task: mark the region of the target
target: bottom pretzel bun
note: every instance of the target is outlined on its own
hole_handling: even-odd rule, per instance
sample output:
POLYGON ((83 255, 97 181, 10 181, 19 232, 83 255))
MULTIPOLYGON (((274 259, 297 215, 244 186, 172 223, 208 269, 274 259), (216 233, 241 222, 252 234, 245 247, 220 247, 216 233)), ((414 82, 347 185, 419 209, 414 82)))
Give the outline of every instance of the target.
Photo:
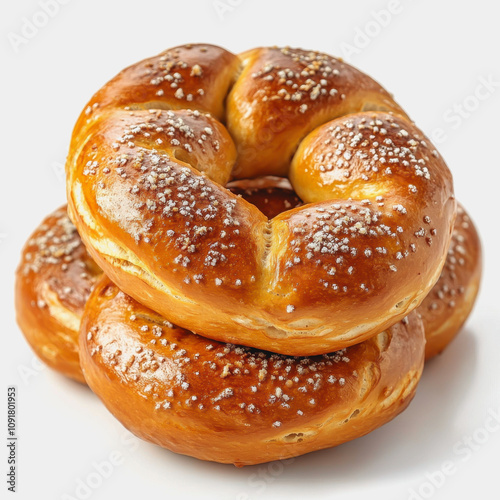
POLYGON ((80 330, 80 361, 87 383, 121 423, 138 437, 179 453, 206 460, 243 466, 292 457, 340 444, 366 434, 389 421, 406 408, 413 396, 423 368, 425 339, 422 321, 415 312, 389 329, 366 341, 334 353, 310 357, 291 357, 210 340, 175 326, 122 292, 106 276, 96 285, 87 302, 80 330))
POLYGON ((476 228, 463 206, 459 205, 451 241, 446 261, 439 279, 417 310, 421 314, 426 334, 426 359, 430 359, 444 350, 460 330, 471 312, 478 294, 482 270, 482 256, 480 240, 476 228))
POLYGON ((85 383, 80 367, 78 349, 78 332, 84 307, 91 290, 102 272, 87 252, 74 225, 70 221, 65 207, 61 207, 44 219, 28 240, 22 251, 21 261, 16 271, 15 302, 17 321, 28 342, 39 358, 52 368, 69 377, 80 382, 85 383))

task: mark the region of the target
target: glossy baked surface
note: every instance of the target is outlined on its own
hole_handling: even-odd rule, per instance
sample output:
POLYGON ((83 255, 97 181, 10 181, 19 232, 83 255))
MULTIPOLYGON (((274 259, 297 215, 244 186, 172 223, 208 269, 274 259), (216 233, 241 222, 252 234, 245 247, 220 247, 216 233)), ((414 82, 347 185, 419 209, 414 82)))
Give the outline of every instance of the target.
POLYGON ((87 304, 80 332, 81 363, 88 384, 117 418, 137 436, 177 452, 202 459, 238 465, 248 465, 286 458, 337 445, 365 434, 393 418, 405 408, 412 398, 423 368, 425 339, 421 320, 416 313, 369 340, 338 352, 312 357, 291 357, 210 340, 175 326, 122 292, 105 277, 96 286, 87 304))
POLYGON ((177 47, 127 68, 97 92, 83 112, 75 128, 67 164, 69 212, 86 245, 102 269, 124 292, 190 330, 217 339, 294 355, 311 355, 339 349, 362 341, 382 331, 417 307, 437 280, 445 260, 456 211, 451 174, 438 152, 381 86, 351 66, 325 54, 286 48, 259 48, 237 56, 221 48, 203 44, 177 47), (224 188, 231 177, 252 177, 264 174, 288 175, 304 205, 271 218, 224 188))

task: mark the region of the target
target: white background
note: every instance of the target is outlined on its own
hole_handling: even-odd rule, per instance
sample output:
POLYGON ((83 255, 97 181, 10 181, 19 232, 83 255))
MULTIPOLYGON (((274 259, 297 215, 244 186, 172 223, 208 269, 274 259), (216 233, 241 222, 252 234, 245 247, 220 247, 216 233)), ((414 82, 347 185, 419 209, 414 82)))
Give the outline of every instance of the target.
MULTIPOLYGON (((2 1, 0 21, 2 61, 1 88, 0 255, 3 346, 1 350, 2 392, 11 384, 18 386, 18 499, 119 498, 294 499, 299 498, 384 499, 433 498, 440 499, 499 498, 500 430, 484 430, 492 412, 500 412, 499 218, 497 214, 500 129, 499 3, 489 0, 469 2, 428 0, 332 1, 211 0, 185 1, 66 0, 45 24, 21 41, 24 18, 44 23, 38 0, 2 1), (64 182, 61 175, 72 127, 82 107, 96 90, 123 67, 172 46, 187 42, 212 42, 236 52, 260 45, 290 45, 319 50, 344 57, 382 83, 428 135, 441 139, 436 143, 454 174, 457 197, 467 207, 480 229, 485 253, 484 281, 478 303, 463 332, 444 354, 428 364, 414 401, 403 415, 372 434, 334 449, 317 452, 288 462, 238 469, 179 456, 130 437, 89 390, 40 367, 15 324, 13 304, 13 276, 22 244, 45 215, 64 202, 64 182), (122 459, 105 478, 96 476, 95 464, 109 459, 111 453, 121 452, 122 459), (78 480, 92 482, 91 491, 77 490, 78 480), (439 474, 443 462, 452 462, 452 474, 439 474)), ((7 449, 2 444, 0 472, 5 479, 7 449)), ((6 403, 2 403, 2 428, 0 435, 6 434, 6 403)), ((2 498, 7 485, 2 478, 2 498)))

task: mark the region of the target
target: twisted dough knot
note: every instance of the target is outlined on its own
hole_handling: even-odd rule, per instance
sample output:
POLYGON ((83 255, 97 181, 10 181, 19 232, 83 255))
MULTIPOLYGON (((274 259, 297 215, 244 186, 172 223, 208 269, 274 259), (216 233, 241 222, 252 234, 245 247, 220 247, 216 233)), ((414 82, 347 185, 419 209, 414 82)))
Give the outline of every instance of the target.
POLYGON ((290 49, 260 48, 237 56, 214 46, 192 45, 175 48, 126 69, 96 93, 76 123, 67 165, 70 214, 93 257, 107 274, 126 293, 185 328, 212 338, 292 355, 312 355, 337 350, 371 337, 405 316, 421 302, 439 276, 448 247, 456 209, 450 172, 441 157, 385 90, 367 76, 339 60, 323 54, 290 49), (249 178, 265 174, 286 175, 305 204, 269 219, 261 211, 223 187, 232 178, 249 178))

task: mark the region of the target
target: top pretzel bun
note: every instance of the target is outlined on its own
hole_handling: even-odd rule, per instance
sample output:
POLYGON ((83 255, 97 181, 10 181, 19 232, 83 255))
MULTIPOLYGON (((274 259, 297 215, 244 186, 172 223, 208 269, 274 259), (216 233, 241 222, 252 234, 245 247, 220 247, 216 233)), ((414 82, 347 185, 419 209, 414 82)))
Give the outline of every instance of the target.
POLYGON ((420 304, 440 275, 446 256, 456 211, 451 174, 438 152, 383 88, 372 79, 338 59, 320 53, 286 48, 257 48, 239 56, 211 45, 184 45, 128 67, 96 93, 78 119, 73 135, 67 165, 69 212, 92 256, 103 270, 123 291, 182 327, 214 339, 292 355, 312 355, 330 352, 361 342, 397 322, 420 304), (288 175, 293 187, 305 204, 269 219, 252 204, 224 188, 229 180, 265 175, 288 175))

